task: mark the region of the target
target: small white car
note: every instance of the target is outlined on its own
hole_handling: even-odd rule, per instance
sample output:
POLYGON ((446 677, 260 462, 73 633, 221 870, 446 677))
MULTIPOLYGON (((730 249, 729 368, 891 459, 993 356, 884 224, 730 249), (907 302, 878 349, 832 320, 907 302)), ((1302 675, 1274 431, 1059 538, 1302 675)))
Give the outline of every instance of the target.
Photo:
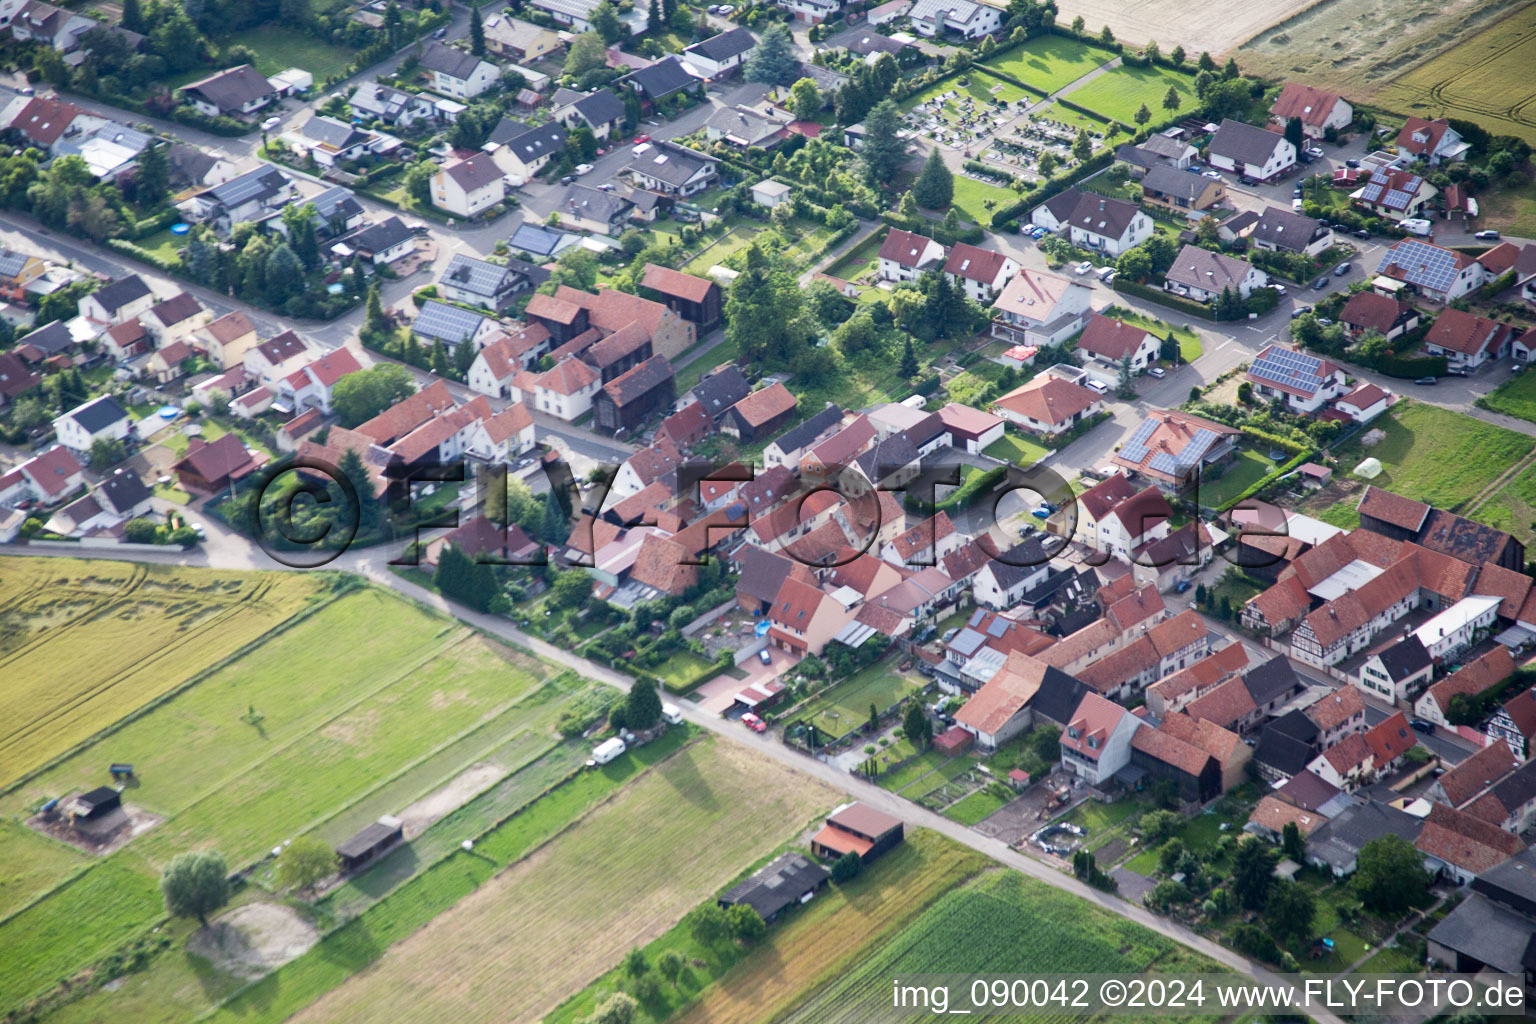
POLYGON ((1083 275, 1088 273, 1094 269, 1093 264, 1089 261, 1083 261, 1078 264, 1075 270, 1076 274, 1083 275))
POLYGON ((1314 158, 1323 158, 1325 155, 1324 151, 1319 147, 1311 147, 1307 149, 1307 153, 1314 158))
POLYGON ((574 175, 581 176, 589 173, 594 169, 594 165, 584 163, 577 165, 574 169, 574 175))
POLYGON ((1153 367, 1148 370, 1149 375, 1156 379, 1164 379, 1167 375, 1167 371, 1161 367, 1153 367))
POLYGON ((1211 170, 1203 171, 1203 176, 1215 180, 1222 180, 1222 176, 1219 171, 1211 170))
POLYGON ((1107 385, 1102 382, 1095 379, 1089 378, 1083 383, 1086 387, 1098 393, 1103 394, 1107 393, 1109 389, 1107 385))
POLYGON ((281 118, 276 116, 272 116, 265 119, 262 123, 261 127, 263 131, 270 131, 281 125, 281 118))

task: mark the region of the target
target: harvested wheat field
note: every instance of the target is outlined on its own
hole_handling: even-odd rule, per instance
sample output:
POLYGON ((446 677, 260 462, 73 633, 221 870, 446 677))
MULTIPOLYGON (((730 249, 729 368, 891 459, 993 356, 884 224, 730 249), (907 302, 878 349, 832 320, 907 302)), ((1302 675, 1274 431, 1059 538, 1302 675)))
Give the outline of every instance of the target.
POLYGON ((1216 54, 1238 46, 1267 28, 1305 8, 1317 0, 1278 0, 1272 3, 1239 2, 1235 0, 1213 0, 1207 3, 1189 3, 1184 0, 1060 0, 1057 21, 1064 25, 1080 14, 1085 20, 1087 30, 1095 34, 1107 23, 1117 38, 1133 51, 1154 38, 1165 53, 1182 44, 1192 57, 1203 50, 1216 54))
POLYGON ((837 801, 833 789, 727 741, 694 743, 640 777, 548 843, 500 874, 452 909, 388 951, 379 961, 293 1018, 306 1022, 377 1021, 468 1024, 537 1021, 561 1000, 615 964, 628 949, 656 938, 691 908, 837 801))

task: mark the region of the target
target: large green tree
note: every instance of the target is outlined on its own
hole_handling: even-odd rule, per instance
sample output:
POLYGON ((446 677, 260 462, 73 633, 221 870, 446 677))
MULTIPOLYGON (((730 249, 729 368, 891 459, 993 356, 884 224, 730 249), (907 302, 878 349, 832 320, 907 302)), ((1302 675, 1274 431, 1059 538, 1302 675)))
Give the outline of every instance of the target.
POLYGON ((907 159, 910 148, 908 140, 901 135, 901 112, 893 100, 887 98, 874 105, 864 122, 865 136, 861 151, 861 157, 871 179, 878 184, 887 185, 894 181, 907 159))
POLYGON ((1396 835, 1386 835, 1371 840, 1364 844, 1357 857, 1357 869, 1351 881, 1356 892, 1365 906, 1387 918, 1396 918, 1424 896, 1431 878, 1423 865, 1423 856, 1408 840, 1396 835))
POLYGON ((1284 942, 1293 940, 1302 941, 1310 938, 1313 922, 1316 912, 1315 901, 1311 891, 1293 880, 1285 879, 1276 882, 1269 894, 1263 915, 1272 935, 1284 942))
POLYGON ((370 368, 345 375, 336 382, 332 390, 332 406, 344 427, 356 427, 416 391, 415 382, 409 371, 397 364, 377 364, 370 368))
POLYGON ((936 210, 944 208, 952 202, 954 193, 954 185, 953 174, 944 162, 937 146, 930 151, 923 168, 913 185, 912 195, 920 207, 936 210))
POLYGON ((637 680, 632 686, 626 697, 624 719, 626 726, 633 730, 647 729, 655 725, 661 714, 661 700, 654 686, 647 682, 637 680))
POLYGON ((485 55, 485 41, 483 21, 478 7, 472 5, 469 24, 470 54, 480 57, 485 55))
POLYGON ((578 34, 570 44, 562 70, 563 75, 578 78, 593 70, 606 67, 606 57, 607 49, 602 37, 594 31, 578 34))
POLYGON ((620 19, 616 7, 608 0, 602 0, 593 11, 589 18, 589 23, 593 31, 606 43, 610 45, 617 44, 624 38, 626 31, 624 24, 620 19))
POLYGON ((1277 852, 1267 843, 1255 837, 1248 836, 1239 840, 1234 857, 1234 866, 1231 884, 1233 893, 1244 908, 1252 910, 1262 909, 1266 904, 1274 883, 1274 869, 1278 860, 1277 852))
POLYGON ((223 857, 216 852, 203 850, 179 854, 171 860, 162 874, 161 887, 168 913, 180 917, 195 917, 206 927, 208 916, 226 903, 229 895, 228 868, 223 857))
POLYGON ((282 851, 277 860, 277 880, 283 888, 308 889, 337 870, 337 856, 328 844, 316 837, 310 836, 299 836, 291 841, 282 851))
POLYGON ((757 45, 749 53, 744 64, 744 77, 749 81, 784 86, 792 85, 800 75, 800 60, 788 26, 782 23, 774 23, 763 32, 757 45))
POLYGON ((733 283, 726 301, 727 335, 739 348, 743 361, 778 367, 789 367, 807 344, 810 334, 804 307, 804 298, 794 277, 771 261, 754 241, 747 251, 745 269, 733 283))

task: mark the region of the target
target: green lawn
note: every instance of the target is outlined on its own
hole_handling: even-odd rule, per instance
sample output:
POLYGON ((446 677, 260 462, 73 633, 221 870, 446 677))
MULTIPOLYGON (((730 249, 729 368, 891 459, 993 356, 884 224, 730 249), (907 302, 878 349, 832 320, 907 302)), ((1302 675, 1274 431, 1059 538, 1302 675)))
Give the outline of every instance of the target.
POLYGON ((1477 402, 1479 406, 1521 419, 1536 422, 1536 373, 1522 373, 1507 380, 1477 402))
MULTIPOLYGON (((1076 128, 1086 129, 1090 134, 1105 134, 1109 126, 1105 120, 1091 117, 1079 111, 1068 108, 1058 103, 1054 103, 1039 114, 1041 118, 1066 124, 1076 128)), ((1102 147, 1103 143, 1098 141, 1096 148, 1102 147)))
POLYGON ((924 687, 927 682, 917 674, 898 674, 890 658, 866 667, 848 679, 834 686, 806 707, 797 717, 832 735, 840 736, 867 722, 871 703, 882 712, 924 687))
POLYGON ((994 793, 991 787, 987 786, 959 800, 944 811, 945 816, 966 825, 974 825, 998 810, 1008 802, 1008 798, 1001 797, 994 793))
POLYGON ((0 916, 8 915, 39 893, 56 884, 71 873, 92 863, 87 855, 66 844, 48 837, 9 818, 0 818, 0 864, 4 864, 4 874, 0 874, 0 916))
POLYGON ((1020 466, 1028 466, 1037 462, 1048 453, 1048 449, 1028 439, 1016 434, 1005 432, 1004 436, 984 450, 984 454, 1020 466))
POLYGON ((1139 107, 1145 103, 1156 122, 1197 105, 1192 78, 1161 67, 1137 68, 1121 66, 1089 82, 1070 93, 1068 97, 1071 101, 1128 125, 1135 125, 1134 117, 1139 107), (1177 91, 1181 105, 1171 112, 1162 105, 1171 85, 1177 91))
POLYGON ((1506 234, 1522 237, 1532 237, 1536 232, 1536 183, 1517 184, 1508 181, 1497 188, 1485 191, 1478 196, 1483 227, 1500 229, 1506 234))
POLYGON ((953 206, 968 220, 978 224, 989 224, 994 210, 1010 205, 1018 199, 1018 194, 1011 189, 991 184, 963 174, 955 174, 953 178, 954 188, 953 206))
POLYGON ((690 651, 684 650, 673 654, 661 664, 650 670, 661 679, 667 690, 674 692, 681 692, 696 683, 701 673, 713 667, 714 663, 690 651))
MULTIPOLYGON (((1186 363, 1192 362, 1200 357, 1203 351, 1202 345, 1198 333, 1192 329, 1182 326, 1175 326, 1155 317, 1139 312, 1117 307, 1114 317, 1127 323, 1142 327, 1160 339, 1166 339, 1171 333, 1179 343, 1181 359, 1186 363)), ((1165 226, 1160 223, 1156 226, 1161 230, 1165 226)))
POLYGON ((167 228, 134 243, 140 248, 148 251, 169 264, 175 264, 180 262, 178 250, 186 244, 186 236, 174 234, 167 228))
POLYGON ((1048 93, 1053 92, 1083 76, 1112 59, 1114 55, 1065 36, 1046 35, 1028 41, 1023 46, 987 63, 992 66, 1048 93))
POLYGON ((884 229, 878 229, 828 267, 825 272, 830 276, 849 281, 855 281, 866 274, 872 274, 878 267, 878 253, 883 243, 886 233, 884 229))
POLYGON ((1218 480, 1202 478, 1199 489, 1199 500, 1202 505, 1211 508, 1216 508, 1226 501, 1235 497, 1248 487, 1256 483, 1276 467, 1263 453, 1250 449, 1242 449, 1218 480))
POLYGON ((878 781, 881 787, 893 791, 898 791, 914 783, 929 773, 938 770, 950 760, 948 756, 936 750, 929 751, 911 760, 897 768, 881 776, 878 781))
POLYGON ((315 76, 317 86, 325 79, 343 72, 354 57, 353 50, 324 43, 306 30, 269 23, 241 31, 237 40, 257 54, 256 68, 263 76, 271 76, 294 66, 310 72, 315 76))
POLYGON ((1511 533, 1528 545, 1536 541, 1536 467, 1528 467, 1515 477, 1473 513, 1472 518, 1511 533))

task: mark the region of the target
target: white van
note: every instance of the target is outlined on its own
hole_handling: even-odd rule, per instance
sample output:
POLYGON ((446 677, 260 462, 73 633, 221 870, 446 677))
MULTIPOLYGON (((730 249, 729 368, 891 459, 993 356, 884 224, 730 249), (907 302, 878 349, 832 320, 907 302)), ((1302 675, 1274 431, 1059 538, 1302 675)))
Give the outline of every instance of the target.
POLYGON ((1429 236, 1432 231, 1432 224, 1428 219, 1411 218, 1399 221, 1399 226, 1404 230, 1412 234, 1420 236, 1429 236))
POLYGON ((679 708, 672 704, 662 704, 661 715, 663 720, 669 724, 676 725, 681 725, 684 721, 683 716, 679 708))
POLYGON ((592 763, 599 765, 609 763, 625 752, 627 747, 624 741, 617 737, 613 737, 598 745, 593 752, 592 763))
POLYGON ((632 157, 638 158, 650 151, 652 147, 651 143, 647 142, 632 147, 632 157))

